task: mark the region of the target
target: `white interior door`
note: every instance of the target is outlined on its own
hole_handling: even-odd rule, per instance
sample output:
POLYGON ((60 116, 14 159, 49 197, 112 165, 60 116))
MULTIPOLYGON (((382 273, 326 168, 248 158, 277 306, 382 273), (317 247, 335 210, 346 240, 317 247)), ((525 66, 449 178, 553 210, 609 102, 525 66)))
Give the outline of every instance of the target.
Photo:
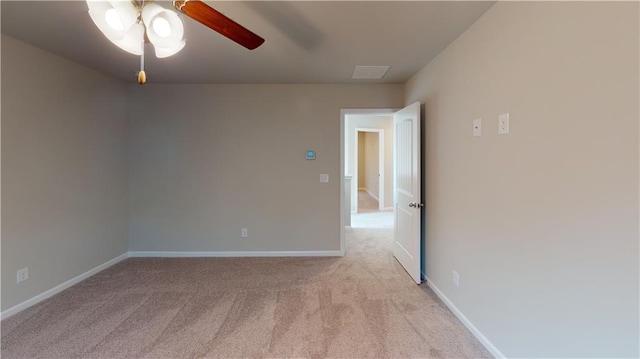
POLYGON ((394 179, 394 206, 395 222, 394 255, 416 283, 421 283, 421 275, 420 271, 421 261, 420 239, 421 227, 421 209, 423 205, 420 201, 421 197, 420 138, 420 103, 416 102, 394 114, 395 144, 394 179))

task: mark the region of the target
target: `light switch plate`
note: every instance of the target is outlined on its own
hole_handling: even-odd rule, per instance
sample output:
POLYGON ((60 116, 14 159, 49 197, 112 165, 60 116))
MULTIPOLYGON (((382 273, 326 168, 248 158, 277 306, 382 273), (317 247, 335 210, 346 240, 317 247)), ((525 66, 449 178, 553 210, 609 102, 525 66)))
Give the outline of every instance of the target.
POLYGON ((458 272, 454 270, 455 271, 452 271, 453 276, 452 277, 453 284, 457 287, 461 286, 460 285, 460 276, 458 272))
POLYGON ((481 136, 481 119, 479 118, 473 120, 473 136, 481 136))
POLYGON ((329 175, 327 174, 320 174, 320 182, 323 183, 328 183, 329 181, 329 175))
POLYGON ((499 134, 509 134, 509 121, 510 117, 509 113, 505 113, 500 115, 499 114, 499 119, 498 124, 499 134))

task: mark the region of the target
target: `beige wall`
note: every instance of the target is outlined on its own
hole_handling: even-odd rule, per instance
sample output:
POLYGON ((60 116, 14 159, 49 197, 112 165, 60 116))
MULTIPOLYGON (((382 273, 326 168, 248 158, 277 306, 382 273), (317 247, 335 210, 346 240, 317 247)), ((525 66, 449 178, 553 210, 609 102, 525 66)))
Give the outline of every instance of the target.
POLYGON ((371 195, 377 198, 379 197, 379 137, 377 132, 364 132, 364 150, 365 156, 364 160, 365 164, 365 186, 364 186, 371 195))
POLYGON ((72 278, 127 252, 127 225, 126 86, 104 75, 6 36, 1 37, 2 72, 2 250, 1 254, 2 286, 2 307, 3 311, 46 291, 72 278), (16 285, 16 270, 29 266, 31 279, 16 285))
MULTIPOLYGON (((385 179, 384 184, 384 204, 386 208, 393 208, 393 143, 394 139, 393 128, 393 117, 389 115, 355 114, 345 115, 345 175, 354 175, 355 158, 356 154, 355 147, 356 128, 376 129, 380 129, 384 130, 384 142, 385 146, 384 157, 384 175, 385 179)), ((355 205, 357 189, 355 181, 352 184, 352 196, 351 203, 353 212, 355 209, 355 205)))
POLYGON ((472 27, 407 83, 405 103, 423 101, 426 120, 424 157, 426 168, 426 275, 497 348, 508 357, 637 357, 639 353, 638 165, 639 73, 638 3, 576 2, 499 2, 483 15, 472 27), (511 113, 511 134, 497 135, 497 117, 504 112, 511 113), (483 137, 472 137, 472 119, 483 118, 483 137), (460 288, 452 286, 452 269, 460 272, 460 288))
POLYGON ((130 86, 129 116, 131 120, 130 143, 130 250, 137 251, 338 251, 340 247, 340 110, 344 108, 399 107, 402 103, 402 85, 148 85, 144 87, 130 86), (316 161, 305 161, 305 152, 308 148, 317 151, 316 161), (318 179, 321 173, 329 174, 331 182, 322 185, 318 179), (249 228, 249 238, 240 238, 241 228, 249 228))

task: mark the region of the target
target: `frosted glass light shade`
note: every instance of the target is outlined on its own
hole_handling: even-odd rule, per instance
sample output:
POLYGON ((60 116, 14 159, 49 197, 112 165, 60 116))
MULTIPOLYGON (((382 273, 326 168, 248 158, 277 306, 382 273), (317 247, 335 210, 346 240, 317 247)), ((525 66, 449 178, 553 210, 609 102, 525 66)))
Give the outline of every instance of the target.
POLYGON ((137 23, 130 27, 130 28, 122 39, 117 41, 113 41, 117 46, 126 51, 132 54, 137 55, 142 55, 143 51, 144 25, 137 23))
POLYGON ((175 46, 171 47, 162 47, 154 46, 155 53, 157 58, 163 58, 168 57, 175 54, 181 50, 186 44, 184 40, 183 40, 176 43, 175 46))
POLYGON ((185 41, 183 40, 184 30, 182 22, 176 13, 153 3, 145 4, 142 11, 142 18, 146 28, 147 37, 154 47, 155 51, 157 57, 161 58, 170 56, 180 51, 185 45, 185 41))
POLYGON ((122 30, 125 28, 124 27, 120 18, 120 17, 117 12, 114 8, 110 8, 112 9, 107 10, 105 14, 105 19, 108 25, 112 28, 118 31, 122 30))
POLYGON ((142 41, 144 34, 144 28, 141 24, 137 24, 138 11, 134 5, 130 0, 86 0, 91 18, 101 32, 113 43, 122 49, 135 55, 140 55, 142 52, 142 41))

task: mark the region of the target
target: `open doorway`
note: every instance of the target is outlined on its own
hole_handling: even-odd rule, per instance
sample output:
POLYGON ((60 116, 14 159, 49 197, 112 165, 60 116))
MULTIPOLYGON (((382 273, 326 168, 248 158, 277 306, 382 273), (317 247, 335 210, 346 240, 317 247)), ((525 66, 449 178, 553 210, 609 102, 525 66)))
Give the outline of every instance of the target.
POLYGON ((393 228, 393 140, 394 136, 393 127, 393 110, 354 110, 350 112, 344 109, 343 118, 343 169, 345 176, 345 212, 345 220, 346 226, 354 228, 393 228))
POLYGON ((398 111, 388 110, 341 110, 340 143, 340 172, 342 180, 340 184, 341 216, 340 236, 342 253, 350 252, 376 251, 383 255, 393 256, 404 268, 413 281, 419 284, 424 276, 421 270, 424 266, 423 257, 423 213, 421 158, 421 104, 416 102, 398 111), (389 172, 388 179, 379 194, 390 207, 380 206, 383 210, 366 213, 357 212, 358 182, 353 180, 354 174, 358 171, 357 160, 357 128, 376 128, 372 121, 381 120, 383 130, 387 125, 389 137, 385 139, 385 147, 390 147, 390 154, 384 157, 384 170, 378 169, 379 173, 389 172), (373 214, 379 218, 363 218, 373 214), (357 121, 371 121, 363 124, 357 121))

